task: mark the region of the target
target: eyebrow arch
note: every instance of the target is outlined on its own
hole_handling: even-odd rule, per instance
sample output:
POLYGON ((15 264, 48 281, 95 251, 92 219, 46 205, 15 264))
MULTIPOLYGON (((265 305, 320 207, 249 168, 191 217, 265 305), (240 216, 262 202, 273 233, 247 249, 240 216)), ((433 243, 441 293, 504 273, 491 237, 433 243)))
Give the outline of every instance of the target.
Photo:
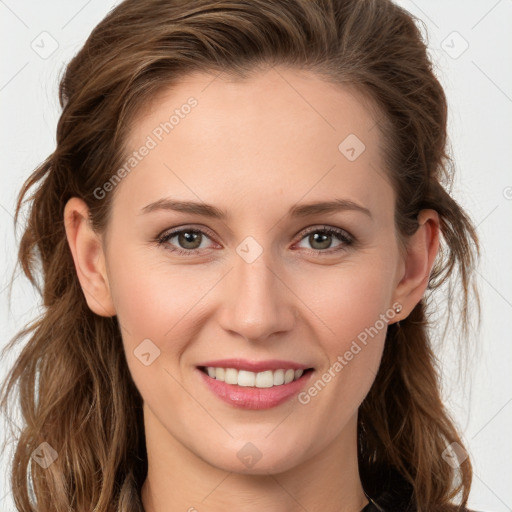
MULTIPOLYGON (((223 220, 229 217, 227 212, 209 204, 190 201, 182 201, 165 198, 156 201, 147 205, 141 209, 141 214, 146 214, 158 210, 168 210, 200 215, 223 220)), ((335 200, 320 202, 314 202, 293 206, 288 213, 288 217, 304 217, 317 214, 328 213, 351 210, 361 212, 372 218, 370 210, 352 201, 344 199, 335 199, 335 200)))
POLYGON ((289 216, 292 217, 303 217, 316 214, 350 210, 362 212, 372 219, 372 215, 369 209, 362 206, 350 200, 342 199, 335 199, 331 201, 321 202, 314 202, 295 206, 290 209, 289 216))
POLYGON ((226 212, 212 205, 191 201, 182 201, 165 198, 149 204, 142 208, 140 214, 145 214, 159 210, 168 210, 200 215, 213 218, 224 219, 228 217, 226 212))

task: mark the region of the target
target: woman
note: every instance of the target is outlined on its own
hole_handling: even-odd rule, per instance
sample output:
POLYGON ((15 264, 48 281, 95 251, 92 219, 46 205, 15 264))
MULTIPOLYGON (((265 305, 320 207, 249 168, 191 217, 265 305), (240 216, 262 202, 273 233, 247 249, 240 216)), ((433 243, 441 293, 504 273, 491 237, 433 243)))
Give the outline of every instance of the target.
POLYGON ((63 111, 58 124, 56 149, 26 182, 19 196, 18 213, 30 189, 30 215, 20 246, 19 259, 27 276, 36 285, 36 254, 42 263, 44 314, 17 337, 30 337, 6 381, 3 406, 17 384, 25 425, 17 443, 12 474, 13 494, 18 510, 74 510, 120 511, 237 510, 441 511, 465 510, 471 484, 471 464, 459 435, 440 398, 436 362, 428 335, 427 295, 449 280, 459 278, 465 305, 479 244, 471 220, 443 188, 451 178, 446 148, 447 104, 412 16, 387 0, 299 0, 211 1, 127 0, 115 8, 98 26, 68 66, 59 91, 63 111))

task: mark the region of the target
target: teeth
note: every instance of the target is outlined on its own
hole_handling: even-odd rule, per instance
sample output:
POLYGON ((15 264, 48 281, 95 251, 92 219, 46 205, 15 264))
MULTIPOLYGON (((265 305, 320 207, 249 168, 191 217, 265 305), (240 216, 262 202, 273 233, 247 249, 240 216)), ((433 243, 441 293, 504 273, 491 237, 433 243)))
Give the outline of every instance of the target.
POLYGON ((274 383, 273 382, 273 372, 270 370, 267 371, 256 373, 255 385, 256 387, 261 388, 268 388, 273 387, 274 383))
POLYGON ((225 370, 225 375, 224 382, 225 382, 229 384, 238 384, 238 373, 235 369, 231 368, 229 368, 225 370))
POLYGON ((280 369, 275 371, 274 370, 273 379, 273 384, 276 385, 280 385, 284 384, 284 377, 285 371, 280 369))
POLYGON ((294 377, 295 373, 293 369, 287 369, 285 372, 284 376, 284 380, 285 384, 292 382, 294 379, 294 377))
POLYGON ((274 371, 268 370, 256 373, 244 370, 237 370, 233 368, 228 368, 206 367, 207 374, 212 378, 231 384, 246 387, 269 388, 289 383, 300 378, 304 372, 301 368, 296 370, 290 369, 279 369, 274 371))
POLYGON ((254 387, 255 385, 256 374, 252 372, 241 370, 237 372, 238 374, 238 380, 237 384, 240 386, 249 387, 254 387))

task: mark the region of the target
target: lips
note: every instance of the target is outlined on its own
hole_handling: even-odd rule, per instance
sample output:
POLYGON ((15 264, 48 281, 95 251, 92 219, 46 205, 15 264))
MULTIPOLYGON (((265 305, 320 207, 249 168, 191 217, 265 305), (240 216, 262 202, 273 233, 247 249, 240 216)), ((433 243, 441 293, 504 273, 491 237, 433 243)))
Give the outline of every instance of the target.
POLYGON ((312 368, 302 364, 289 361, 273 360, 255 362, 239 359, 226 359, 206 362, 197 367, 202 379, 210 390, 222 400, 235 406, 250 409, 263 409, 276 406, 297 394, 309 378, 313 370, 312 368))

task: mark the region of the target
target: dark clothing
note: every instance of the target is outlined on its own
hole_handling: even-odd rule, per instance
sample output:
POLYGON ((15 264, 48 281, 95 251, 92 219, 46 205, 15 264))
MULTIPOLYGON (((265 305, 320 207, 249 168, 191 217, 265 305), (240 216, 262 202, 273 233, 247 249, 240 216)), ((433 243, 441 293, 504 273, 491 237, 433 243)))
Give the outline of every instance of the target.
MULTIPOLYGON (((389 467, 369 473, 367 471, 362 477, 363 488, 366 496, 369 502, 360 512, 416 512, 413 488, 396 469, 389 467)), ((452 507, 443 507, 444 510, 453 510, 453 512, 462 512, 456 504, 452 507)), ((466 508, 463 512, 478 512, 466 508)), ((433 510, 427 512, 436 512, 433 510)))
MULTIPOLYGON (((394 509, 389 508, 383 509, 385 508, 380 507, 376 501, 367 496, 369 500, 369 503, 360 511, 363 512, 405 512, 410 510, 409 508, 405 509, 406 508, 394 509)), ((477 512, 475 511, 471 511, 468 509, 466 509, 466 512, 477 512)))
MULTIPOLYGON (((405 501, 402 497, 402 499, 397 498, 399 493, 383 492, 378 497, 373 498, 365 492, 369 502, 360 512, 416 512, 416 507, 410 504, 412 500, 405 501)), ((453 512, 459 512, 459 508, 455 505, 453 505, 453 512)), ((463 512, 478 512, 476 511, 465 508, 463 512)))
POLYGON ((379 512, 383 511, 383 509, 379 508, 370 500, 370 502, 363 508, 361 512, 379 512))

